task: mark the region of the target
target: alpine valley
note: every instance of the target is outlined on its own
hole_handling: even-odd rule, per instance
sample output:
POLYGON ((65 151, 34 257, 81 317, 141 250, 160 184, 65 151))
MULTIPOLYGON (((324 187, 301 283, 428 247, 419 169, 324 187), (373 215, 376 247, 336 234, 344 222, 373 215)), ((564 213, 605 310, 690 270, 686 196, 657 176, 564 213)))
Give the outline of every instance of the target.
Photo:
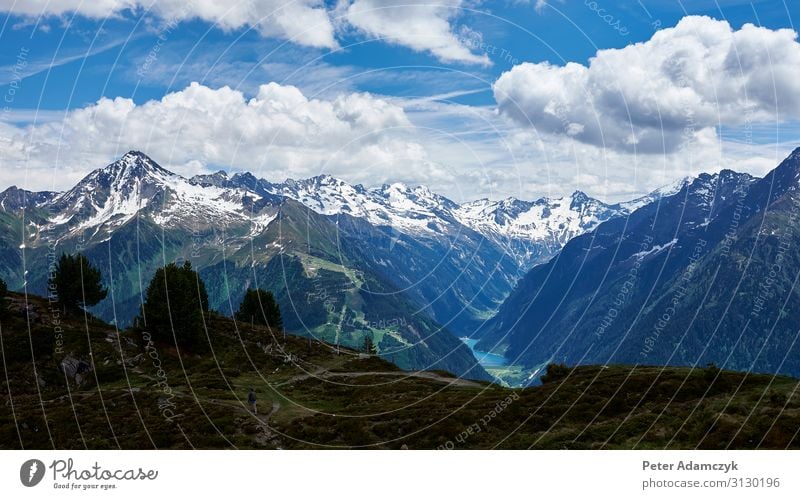
POLYGON ((190 261, 206 283, 212 309, 232 316, 249 287, 262 287, 276 294, 288 332, 347 347, 357 347, 371 334, 380 356, 406 370, 444 370, 461 377, 525 385, 536 381, 547 363, 590 364, 704 365, 710 362, 729 369, 800 375, 796 343, 800 319, 792 305, 800 262, 797 210, 800 148, 762 180, 727 170, 686 179, 635 201, 608 205, 579 192, 562 198, 482 200, 458 204, 421 186, 394 184, 369 189, 325 175, 275 184, 247 173, 202 175, 186 179, 163 168, 143 153, 131 151, 114 163, 94 171, 67 192, 31 192, 12 187, 0 194, 0 276, 14 290, 47 295, 49 269, 61 252, 83 252, 102 272, 110 296, 90 311, 100 318, 123 329, 137 315, 147 283, 157 268, 171 261, 190 261), (479 351, 502 356, 517 371, 485 370, 461 338, 471 338, 479 351))
POLYGON ((531 378, 548 363, 708 366, 747 372, 800 376, 800 319, 797 284, 800 273, 800 147, 762 179, 728 170, 685 180, 677 192, 644 205, 629 215, 602 222, 592 231, 571 239, 559 254, 543 265, 538 265, 522 278, 496 315, 478 332, 480 349, 503 351, 508 358, 532 371, 531 378))
POLYGON ((395 184, 369 189, 326 176, 274 184, 245 172, 229 176, 224 172, 187 179, 166 170, 144 154, 131 151, 117 161, 88 175, 67 192, 30 192, 11 187, 0 195, 0 275, 11 288, 46 295, 49 265, 63 252, 82 252, 101 269, 111 295, 90 311, 97 316, 120 327, 129 326, 139 310, 143 292, 153 272, 167 261, 189 260, 208 285, 211 308, 232 316, 248 287, 264 287, 276 294, 288 331, 344 346, 357 347, 370 332, 382 357, 408 369, 440 369, 471 378, 491 379, 458 337, 471 336, 497 309, 524 271, 554 255, 567 240, 627 211, 621 205, 608 206, 579 192, 561 199, 480 201, 459 205, 424 188, 395 184))

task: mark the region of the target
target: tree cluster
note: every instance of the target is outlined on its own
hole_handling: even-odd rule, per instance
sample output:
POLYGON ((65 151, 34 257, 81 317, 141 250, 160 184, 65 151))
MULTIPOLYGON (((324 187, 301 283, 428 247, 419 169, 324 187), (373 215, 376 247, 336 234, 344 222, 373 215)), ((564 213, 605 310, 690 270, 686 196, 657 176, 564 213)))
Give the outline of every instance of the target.
MULTIPOLYGON (((137 323, 151 332, 151 338, 192 350, 202 349, 204 345, 205 316, 209 311, 209 299, 205 284, 190 262, 180 265, 172 263, 158 269, 148 285, 137 323)), ((66 310, 81 310, 95 305, 107 297, 108 291, 103 285, 101 272, 82 254, 73 255, 63 254, 56 265, 48 286, 66 310)), ((235 317, 239 320, 280 330, 284 327, 279 306, 273 294, 263 289, 248 289, 235 317)), ((7 307, 6 298, 8 291, 6 283, 0 278, 0 317, 4 317, 7 307)))
POLYGON ((283 322, 278 304, 274 296, 271 292, 261 289, 248 289, 236 315, 236 319, 241 321, 264 326, 274 329, 280 330, 283 326, 283 322))

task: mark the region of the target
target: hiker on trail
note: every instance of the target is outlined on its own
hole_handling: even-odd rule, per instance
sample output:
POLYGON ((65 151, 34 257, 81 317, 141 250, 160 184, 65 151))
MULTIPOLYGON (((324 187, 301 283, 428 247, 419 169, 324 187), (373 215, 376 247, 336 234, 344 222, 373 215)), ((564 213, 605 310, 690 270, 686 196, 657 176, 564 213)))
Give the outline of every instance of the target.
POLYGON ((257 415, 257 401, 256 397, 255 390, 251 388, 248 397, 248 402, 250 406, 253 413, 257 415))

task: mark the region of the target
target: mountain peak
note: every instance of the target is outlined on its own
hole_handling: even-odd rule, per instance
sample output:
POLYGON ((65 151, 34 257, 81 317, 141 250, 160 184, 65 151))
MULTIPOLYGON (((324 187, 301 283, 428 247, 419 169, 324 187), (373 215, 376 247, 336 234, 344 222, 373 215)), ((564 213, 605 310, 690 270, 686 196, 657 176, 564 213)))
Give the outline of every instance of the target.
POLYGON ((797 191, 800 183, 800 146, 792 151, 785 159, 780 162, 778 166, 765 175, 763 178, 758 181, 763 186, 758 190, 764 197, 767 203, 770 203, 779 197, 790 191, 797 191))
POLYGON ((591 199, 587 194, 580 190, 576 190, 571 194, 571 198, 573 202, 578 203, 584 203, 590 200, 591 199))
POLYGON ((34 192, 19 188, 16 186, 12 186, 0 193, 0 211, 16 211, 21 209, 40 205, 47 202, 57 194, 49 191, 38 192, 34 192))
POLYGON ((100 169, 94 171, 78 185, 85 184, 105 186, 119 186, 137 180, 149 179, 159 183, 166 179, 179 176, 161 167, 144 153, 137 151, 129 151, 118 160, 100 169))
POLYGON ((190 183, 194 185, 224 187, 229 183, 229 178, 227 172, 220 170, 212 174, 202 174, 196 175, 189 180, 190 183))
POLYGON ((124 154, 121 159, 123 159, 121 160, 140 158, 150 160, 152 161, 147 155, 140 151, 135 150, 131 150, 124 154))
POLYGON ((344 181, 338 179, 329 174, 321 174, 310 178, 309 180, 318 185, 339 185, 344 184, 344 181))
POLYGON ((782 161, 779 165, 777 169, 783 169, 800 170, 800 146, 799 148, 794 149, 791 154, 782 161))
POLYGON ((265 181, 262 181, 249 172, 240 172, 235 174, 229 178, 229 184, 235 187, 243 188, 253 190, 257 190, 260 183, 264 183, 268 185, 269 183, 265 181))

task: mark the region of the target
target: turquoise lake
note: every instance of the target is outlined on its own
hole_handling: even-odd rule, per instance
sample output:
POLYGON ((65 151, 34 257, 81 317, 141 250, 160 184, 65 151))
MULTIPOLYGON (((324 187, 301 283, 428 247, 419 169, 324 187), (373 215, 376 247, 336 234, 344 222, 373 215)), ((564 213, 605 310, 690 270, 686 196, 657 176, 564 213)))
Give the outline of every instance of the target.
POLYGON ((505 367, 509 365, 509 363, 504 356, 492 353, 480 351, 474 348, 478 340, 463 337, 459 339, 466 344, 472 351, 481 366, 486 367, 505 367))

